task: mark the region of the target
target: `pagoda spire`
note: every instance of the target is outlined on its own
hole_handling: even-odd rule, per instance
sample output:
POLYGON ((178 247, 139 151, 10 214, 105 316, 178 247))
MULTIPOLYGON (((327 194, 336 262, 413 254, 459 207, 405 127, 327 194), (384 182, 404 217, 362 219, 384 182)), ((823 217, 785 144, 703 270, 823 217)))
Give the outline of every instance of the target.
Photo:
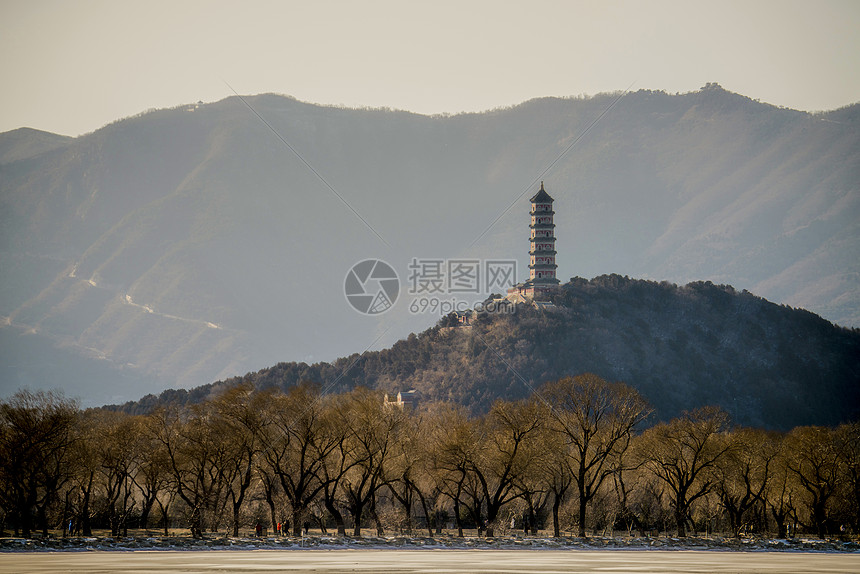
POLYGON ((540 190, 531 199, 530 250, 529 279, 526 285, 531 288, 532 296, 537 298, 556 289, 560 282, 556 276, 557 265, 555 261, 556 253, 555 245, 553 199, 546 191, 542 180, 540 190))
POLYGON ((529 279, 512 287, 508 290, 508 297, 510 301, 536 300, 547 299, 549 295, 559 289, 560 282, 556 275, 557 266, 555 260, 556 254, 555 245, 553 199, 546 190, 542 180, 540 190, 530 199, 531 207, 530 213, 531 221, 530 226, 529 279))

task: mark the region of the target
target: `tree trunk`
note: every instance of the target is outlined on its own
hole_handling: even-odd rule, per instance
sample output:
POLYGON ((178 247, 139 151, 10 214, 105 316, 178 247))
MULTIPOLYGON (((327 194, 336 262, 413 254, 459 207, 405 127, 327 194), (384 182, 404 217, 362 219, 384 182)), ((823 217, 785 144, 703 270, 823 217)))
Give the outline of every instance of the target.
POLYGON ((740 538, 740 531, 742 527, 742 523, 740 513, 730 512, 729 513, 730 524, 733 534, 733 538, 740 538))
POLYGON ((122 532, 122 536, 127 537, 128 535, 128 516, 130 511, 128 502, 132 494, 132 492, 127 481, 126 481, 124 491, 124 496, 122 500, 122 513, 121 518, 122 532))
POLYGON ((86 488, 81 487, 83 496, 82 508, 80 517, 82 533, 83 536, 92 536, 92 532, 89 506, 94 477, 94 473, 91 471, 86 488))
POLYGON ((674 517, 676 522, 677 533, 677 537, 682 538, 686 538, 686 525, 685 523, 686 519, 685 512, 676 505, 674 513, 674 517))
MULTIPOLYGON (((65 498, 61 521, 62 537, 64 540, 69 533, 69 527, 68 529, 70 508, 71 505, 69 499, 72 490, 66 490, 65 498)), ((0 522, 0 537, 2 537, 2 533, 3 527, 2 522, 0 522)))
POLYGON ((459 498, 455 497, 454 500, 454 509, 455 519, 458 531, 458 537, 463 538, 464 535, 461 516, 460 511, 460 505, 459 498))
POLYGON ((270 518, 273 532, 277 532, 277 526, 276 509, 274 501, 272 494, 272 489, 264 486, 264 496, 267 504, 270 510, 270 518))
POLYGON ((23 505, 20 509, 19 516, 21 523, 22 536, 25 538, 30 538, 32 534, 32 513, 35 506, 35 493, 32 488, 28 493, 23 505))
POLYGON ((524 529, 524 534, 528 535, 530 531, 532 535, 537 535, 537 516, 534 510, 534 502, 532 499, 531 493, 529 493, 526 498, 528 506, 528 513, 527 511, 528 523, 524 529))
POLYGON ((351 509, 353 515, 354 523, 353 532, 353 536, 357 537, 361 537, 361 522, 363 511, 363 506, 359 505, 351 509))
POLYGON ((43 505, 39 506, 37 511, 38 521, 43 537, 47 538, 48 534, 47 512, 46 509, 49 503, 47 495, 43 505))
POLYGON ((412 510, 412 504, 410 500, 410 503, 404 507, 406 523, 406 534, 410 536, 413 535, 412 510))
POLYGON ((169 536, 169 529, 168 508, 170 504, 170 500, 169 498, 167 504, 163 504, 160 500, 156 498, 156 501, 161 511, 163 524, 163 530, 164 536, 169 536))
POLYGON ((590 499, 589 492, 586 491, 585 484, 586 479, 585 474, 584 467, 580 467, 579 476, 579 480, 577 484, 579 497, 578 502, 578 536, 582 538, 586 538, 586 512, 587 504, 590 499))
POLYGON ((777 523, 778 531, 777 538, 783 539, 787 538, 787 526, 785 521, 784 520, 777 523))
POLYGON ((497 508, 495 504, 491 504, 488 500, 487 507, 486 532, 486 538, 493 538, 494 536, 495 521, 498 515, 499 508, 497 508))
POLYGON ((582 538, 586 538, 586 506, 583 502, 581 497, 578 507, 578 536, 582 538))
POLYGON ((327 495, 324 499, 324 505, 326 509, 333 518, 336 524, 338 536, 346 536, 345 525, 342 513, 338 510, 331 499, 327 495))
POLYGON ((202 526, 201 524, 202 520, 201 513, 199 508, 196 504, 192 510, 190 521, 190 530, 193 538, 198 539, 202 539, 202 526))
POLYGON ((424 495, 419 490, 418 493, 419 498, 425 518, 429 537, 432 538, 433 536, 433 531, 431 521, 431 517, 429 513, 428 514, 428 509, 424 495))
POLYGON ((494 537, 494 529, 499 512, 501 509, 501 504, 497 503, 490 504, 488 501, 487 508, 487 538, 491 538, 494 537))
POLYGON ((149 518, 154 502, 154 497, 144 500, 141 511, 139 522, 139 528, 148 531, 149 518))
POLYGON ((109 506, 109 521, 111 528, 111 536, 115 537, 119 535, 119 521, 118 514, 116 510, 115 503, 112 501, 109 506))
POLYGON ((559 513, 561 501, 561 498, 556 495, 554 497, 552 509, 553 523, 553 530, 555 539, 560 537, 560 526, 559 513))
POLYGON ((293 536, 298 537, 302 536, 302 525, 303 513, 301 508, 294 506, 291 515, 292 519, 292 524, 293 536))
POLYGON ((818 536, 820 539, 824 539, 828 533, 827 530, 826 497, 819 498, 821 499, 816 498, 813 503, 813 518, 818 536))
POLYGON ((233 537, 239 537, 239 520, 240 510, 241 504, 235 504, 235 502, 232 506, 233 522, 233 537))
POLYGON ((787 538, 787 526, 786 522, 787 516, 785 512, 779 512, 771 508, 771 514, 777 527, 777 539, 783 539, 787 538))
POLYGON ((384 536, 384 529, 380 519, 376 510, 376 499, 375 495, 371 498, 370 512, 371 516, 376 526, 378 536, 384 536))

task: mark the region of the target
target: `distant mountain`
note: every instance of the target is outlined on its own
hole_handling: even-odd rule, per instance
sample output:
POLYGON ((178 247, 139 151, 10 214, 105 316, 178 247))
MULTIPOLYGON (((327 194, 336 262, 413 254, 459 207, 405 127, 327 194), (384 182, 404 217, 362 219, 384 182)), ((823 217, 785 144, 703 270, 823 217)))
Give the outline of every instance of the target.
POLYGON ((387 260, 398 271, 405 292, 412 258, 518 259, 520 280, 526 276, 528 198, 542 178, 555 200, 559 272, 562 277, 615 273, 680 283, 701 280, 732 284, 780 303, 809 309, 844 326, 860 326, 860 105, 816 115, 778 108, 711 86, 681 96, 649 91, 604 95, 574 99, 547 98, 480 114, 432 117, 387 110, 358 110, 310 105, 282 96, 264 95, 148 112, 71 140, 26 129, 0 134, 0 327, 17 344, 0 349, 0 396, 20 387, 65 387, 89 404, 123 401, 168 387, 189 387, 240 374, 285 360, 326 361, 364 348, 378 349, 434 323, 440 316, 410 312, 407 292, 387 314, 369 317, 355 313, 343 295, 344 276, 355 262, 372 257, 387 260), (42 363, 68 363, 59 378, 42 363), (56 357, 45 356, 45 348, 62 349, 56 357))
POLYGON ((71 137, 59 135, 29 128, 21 128, 0 134, 0 164, 6 164, 35 157, 64 146, 75 140, 71 137))
POLYGON ((810 312, 777 305, 732 287, 697 281, 683 287, 611 275, 588 280, 576 278, 563 287, 552 312, 520 304, 512 314, 483 314, 469 327, 445 327, 446 321, 418 335, 411 335, 385 350, 342 358, 331 364, 283 363, 248 375, 192 389, 167 391, 116 408, 141 414, 162 403, 196 403, 246 381, 258 388, 287 388, 304 381, 319 382, 328 392, 341 392, 359 385, 392 391, 416 388, 429 400, 452 400, 484 413, 497 398, 513 399, 528 396, 545 381, 588 372, 633 385, 653 404, 659 418, 668 419, 685 410, 716 403, 731 414, 736 423, 782 430, 805 424, 834 425, 860 417, 860 330, 837 327, 810 312))

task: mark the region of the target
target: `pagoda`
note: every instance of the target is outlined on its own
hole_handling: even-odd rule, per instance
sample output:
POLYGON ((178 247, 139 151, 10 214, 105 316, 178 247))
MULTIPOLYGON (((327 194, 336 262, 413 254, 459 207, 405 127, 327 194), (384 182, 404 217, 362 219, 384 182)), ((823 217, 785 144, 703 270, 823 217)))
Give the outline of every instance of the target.
POLYGON ((525 282, 517 284, 508 291, 509 298, 537 300, 543 299, 558 289, 560 282, 556 276, 555 247, 553 198, 545 191, 543 181, 539 190, 530 200, 531 206, 529 279, 525 282))

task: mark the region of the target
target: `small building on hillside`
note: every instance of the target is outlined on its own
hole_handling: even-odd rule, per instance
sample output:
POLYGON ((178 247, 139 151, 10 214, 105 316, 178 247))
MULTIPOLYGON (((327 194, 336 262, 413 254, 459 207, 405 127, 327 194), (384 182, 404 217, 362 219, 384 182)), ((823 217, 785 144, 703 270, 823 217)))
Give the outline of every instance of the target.
POLYGON ((460 326, 471 326, 472 321, 477 313, 473 310, 469 309, 464 311, 454 311, 457 321, 460 326))
POLYGON ((421 397, 419 392, 414 389, 407 391, 399 391, 396 395, 387 393, 384 396, 383 405, 387 408, 398 408, 402 410, 413 410, 417 408, 421 397))

